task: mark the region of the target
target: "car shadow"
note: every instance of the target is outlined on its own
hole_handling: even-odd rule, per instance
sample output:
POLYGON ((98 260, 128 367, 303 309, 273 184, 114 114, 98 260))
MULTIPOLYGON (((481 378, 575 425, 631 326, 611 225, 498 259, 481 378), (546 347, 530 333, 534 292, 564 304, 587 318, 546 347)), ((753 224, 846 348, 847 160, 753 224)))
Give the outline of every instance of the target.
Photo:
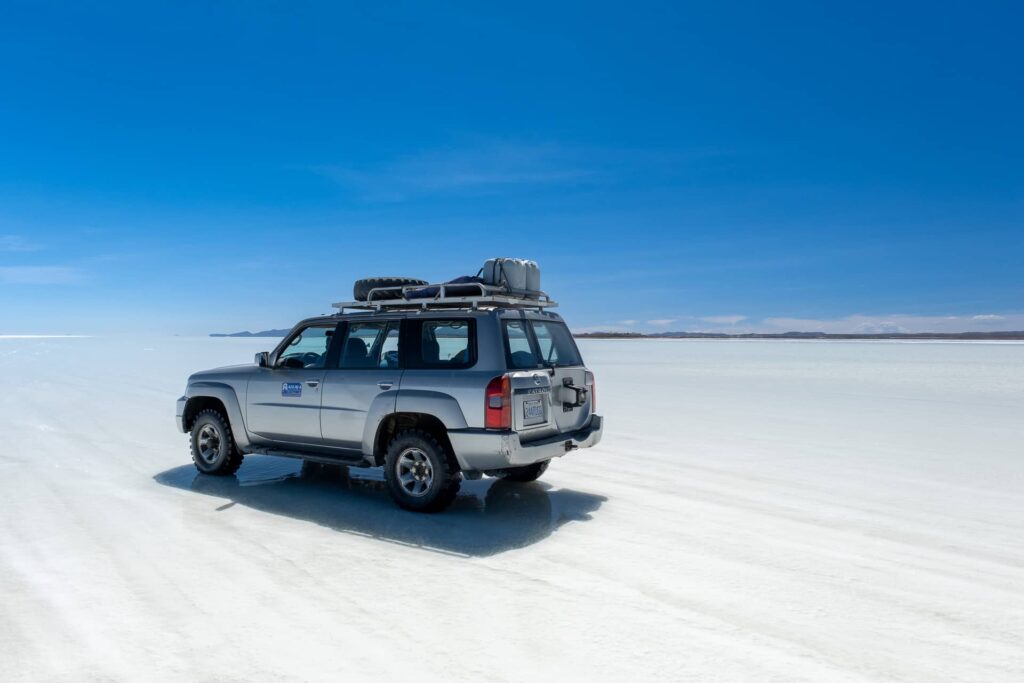
POLYGON ((495 479, 464 481, 456 499, 443 514, 412 513, 398 508, 390 499, 380 470, 317 464, 276 457, 249 455, 236 476, 222 477, 200 474, 190 463, 155 475, 154 479, 160 484, 229 500, 210 511, 221 512, 235 504, 310 522, 336 530, 454 555, 484 557, 533 544, 547 537, 567 522, 588 520, 607 498, 566 489, 554 489, 543 482, 518 483, 495 479))

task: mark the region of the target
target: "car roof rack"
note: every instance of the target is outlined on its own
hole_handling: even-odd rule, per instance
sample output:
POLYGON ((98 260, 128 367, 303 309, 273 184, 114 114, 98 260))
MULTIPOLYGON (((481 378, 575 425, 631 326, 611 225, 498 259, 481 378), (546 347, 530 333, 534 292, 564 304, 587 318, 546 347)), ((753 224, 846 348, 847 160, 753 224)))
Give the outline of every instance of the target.
POLYGON ((348 309, 379 311, 383 310, 482 309, 504 308, 508 309, 539 310, 556 307, 557 303, 544 292, 516 292, 502 286, 489 285, 482 283, 439 283, 433 284, 380 287, 370 290, 365 301, 338 302, 331 305, 341 313, 348 309))

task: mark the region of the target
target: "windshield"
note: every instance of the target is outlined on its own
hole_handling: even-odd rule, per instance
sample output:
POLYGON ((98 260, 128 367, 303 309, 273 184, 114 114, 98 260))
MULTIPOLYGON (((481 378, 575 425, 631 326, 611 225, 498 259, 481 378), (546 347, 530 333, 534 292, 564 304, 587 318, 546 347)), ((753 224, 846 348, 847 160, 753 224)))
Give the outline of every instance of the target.
POLYGON ((528 369, 542 367, 551 367, 580 366, 582 361, 572 336, 564 323, 552 321, 528 320, 506 320, 505 325, 505 334, 506 352, 510 368, 515 369, 528 369))
POLYGON ((334 324, 328 327, 316 326, 307 327, 294 336, 280 353, 277 362, 277 367, 298 368, 320 368, 324 367, 327 351, 334 328, 334 324))

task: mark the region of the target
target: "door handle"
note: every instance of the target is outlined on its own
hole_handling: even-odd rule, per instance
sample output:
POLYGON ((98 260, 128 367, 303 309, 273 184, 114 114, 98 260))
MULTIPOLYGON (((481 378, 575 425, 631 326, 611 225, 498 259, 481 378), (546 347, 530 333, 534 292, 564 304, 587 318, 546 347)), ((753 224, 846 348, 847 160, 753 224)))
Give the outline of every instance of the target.
POLYGON ((387 390, 391 389, 394 383, 392 380, 382 380, 377 383, 377 386, 382 390, 387 390))
POLYGON ((307 385, 312 388, 316 388, 319 385, 320 381, 319 379, 307 379, 306 382, 307 385))

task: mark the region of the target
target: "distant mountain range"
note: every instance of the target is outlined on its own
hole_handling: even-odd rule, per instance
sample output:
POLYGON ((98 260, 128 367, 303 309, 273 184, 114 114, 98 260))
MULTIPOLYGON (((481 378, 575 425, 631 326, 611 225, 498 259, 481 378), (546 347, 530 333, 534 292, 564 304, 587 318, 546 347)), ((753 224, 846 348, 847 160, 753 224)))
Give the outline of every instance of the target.
POLYGON ((647 334, 636 332, 590 332, 574 334, 578 338, 615 339, 648 338, 699 339, 802 339, 825 340, 910 340, 918 339, 931 340, 1024 340, 1024 331, 969 332, 955 333, 905 333, 851 334, 815 332, 792 332, 781 333, 757 333, 735 334, 695 332, 668 332, 647 334))
POLYGON ((278 338, 282 337, 290 331, 290 329, 273 329, 256 332, 247 331, 231 333, 211 333, 209 337, 273 337, 278 338))

